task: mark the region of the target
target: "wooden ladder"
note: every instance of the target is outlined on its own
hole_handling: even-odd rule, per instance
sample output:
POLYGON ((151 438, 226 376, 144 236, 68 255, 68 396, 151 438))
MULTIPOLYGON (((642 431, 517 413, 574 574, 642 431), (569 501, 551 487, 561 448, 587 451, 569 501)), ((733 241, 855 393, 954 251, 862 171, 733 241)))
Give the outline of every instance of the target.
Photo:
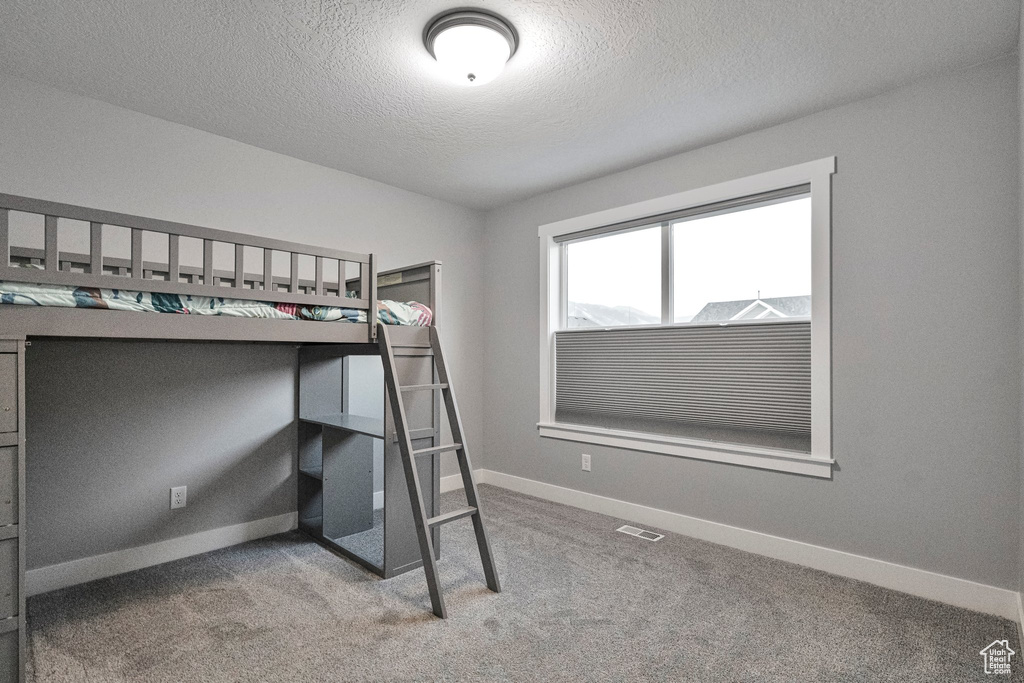
POLYGON ((441 525, 468 517, 472 519, 487 587, 494 592, 500 592, 500 585, 489 542, 482 519, 478 493, 464 439, 461 418, 442 351, 437 329, 431 325, 429 329, 430 346, 416 346, 432 356, 436 383, 402 386, 398 383, 394 349, 400 347, 391 345, 386 325, 378 324, 378 343, 383 364, 387 392, 389 396, 409 493, 428 588, 434 615, 446 619, 446 610, 437 572, 431 529, 441 525), (427 518, 415 458, 429 456, 449 451, 456 452, 468 506, 433 517, 427 518), (414 391, 441 391, 453 438, 453 443, 436 447, 413 450, 403 397, 404 393, 414 391))

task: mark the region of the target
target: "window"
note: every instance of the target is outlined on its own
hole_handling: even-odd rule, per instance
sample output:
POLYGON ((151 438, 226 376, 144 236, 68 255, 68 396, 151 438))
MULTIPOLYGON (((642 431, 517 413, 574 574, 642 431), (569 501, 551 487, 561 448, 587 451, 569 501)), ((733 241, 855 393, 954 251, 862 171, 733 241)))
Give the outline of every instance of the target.
POLYGON ((830 184, 835 162, 832 158, 541 227, 542 270, 541 405, 539 428, 542 436, 830 477, 830 219, 830 184))
POLYGON ((661 231, 657 226, 568 242, 565 247, 567 276, 565 292, 566 328, 653 324, 661 321, 661 231))

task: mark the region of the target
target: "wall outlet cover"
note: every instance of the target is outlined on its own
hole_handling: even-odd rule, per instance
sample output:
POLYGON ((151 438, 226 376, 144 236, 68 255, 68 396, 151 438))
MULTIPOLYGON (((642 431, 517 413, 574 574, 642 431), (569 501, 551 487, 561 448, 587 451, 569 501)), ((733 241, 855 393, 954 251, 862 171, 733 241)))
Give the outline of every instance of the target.
POLYGON ((187 499, 187 486, 182 486, 180 487, 175 487, 170 489, 171 494, 170 497, 170 508, 173 509, 182 508, 186 507, 187 499))

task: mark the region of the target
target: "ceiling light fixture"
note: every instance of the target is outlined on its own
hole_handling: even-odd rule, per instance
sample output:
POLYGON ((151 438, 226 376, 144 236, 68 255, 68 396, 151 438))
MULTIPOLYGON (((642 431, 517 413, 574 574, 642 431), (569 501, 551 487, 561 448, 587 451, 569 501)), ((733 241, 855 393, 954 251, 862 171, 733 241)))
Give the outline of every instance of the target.
POLYGON ((497 77, 518 47, 518 36, 513 26, 500 16, 483 10, 473 9, 460 9, 447 12, 437 16, 425 28, 423 39, 427 50, 436 60, 446 75, 456 83, 473 86, 482 85, 497 77))

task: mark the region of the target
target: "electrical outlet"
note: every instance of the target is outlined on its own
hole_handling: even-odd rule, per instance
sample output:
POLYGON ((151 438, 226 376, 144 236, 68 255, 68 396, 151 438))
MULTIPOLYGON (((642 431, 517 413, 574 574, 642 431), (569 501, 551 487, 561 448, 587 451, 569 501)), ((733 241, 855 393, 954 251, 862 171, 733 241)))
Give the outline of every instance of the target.
POLYGON ((187 499, 187 486, 182 486, 180 487, 175 487, 170 489, 171 496, 170 499, 170 508, 173 509, 182 508, 186 507, 187 499))
POLYGON ((582 470, 587 472, 591 472, 591 456, 588 454, 582 454, 582 470))

